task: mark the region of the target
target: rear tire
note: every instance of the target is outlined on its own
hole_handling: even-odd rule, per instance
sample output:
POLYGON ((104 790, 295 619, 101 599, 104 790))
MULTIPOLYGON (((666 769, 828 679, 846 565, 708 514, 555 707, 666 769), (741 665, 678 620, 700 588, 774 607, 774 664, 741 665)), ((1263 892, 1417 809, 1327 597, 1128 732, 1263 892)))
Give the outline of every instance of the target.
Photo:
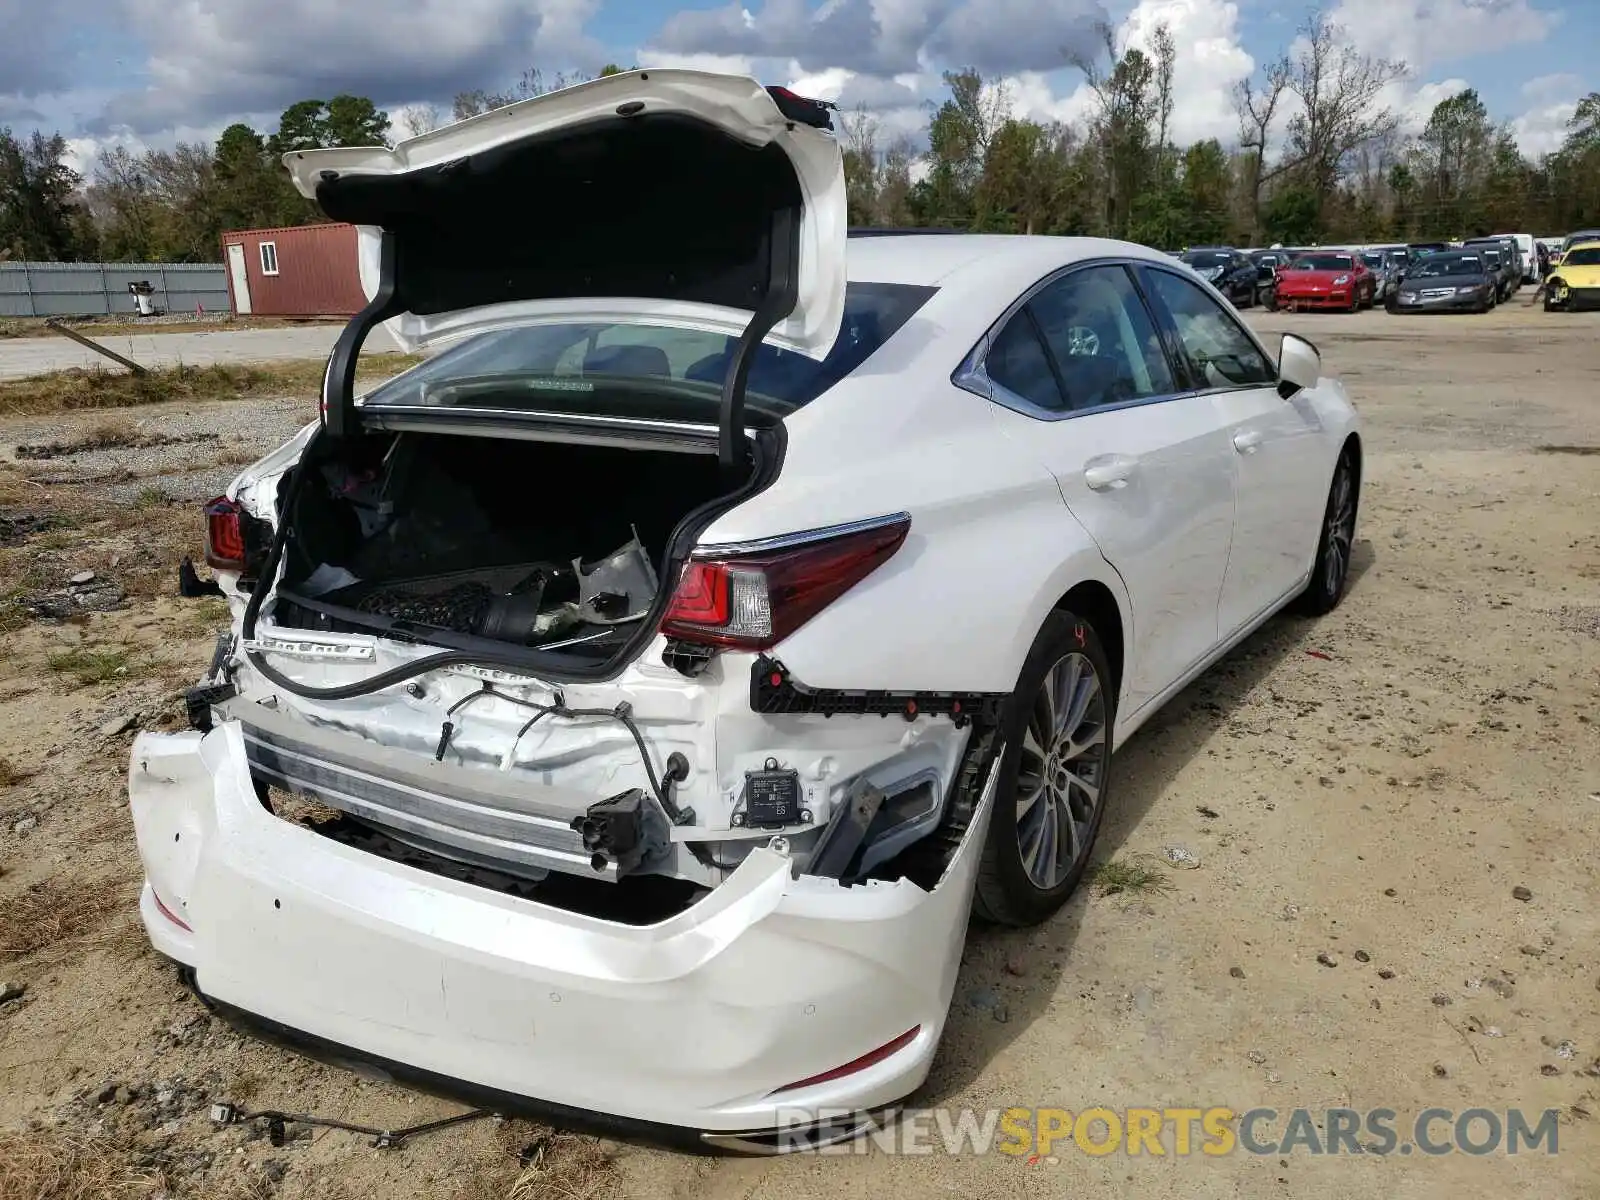
POLYGON ((1294 608, 1304 615, 1319 616, 1331 611, 1340 603, 1347 584, 1353 547, 1353 538, 1359 501, 1359 480, 1352 451, 1347 447, 1341 452, 1330 486, 1312 572, 1305 589, 1295 601, 1294 608))
POLYGON ((1000 775, 977 877, 974 901, 976 915, 992 923, 1020 927, 1044 922, 1064 904, 1085 873, 1111 792, 1112 736, 1116 711, 1116 687, 1100 638, 1091 623, 1069 612, 1052 612, 1027 656, 1016 688, 1002 715, 1000 775))

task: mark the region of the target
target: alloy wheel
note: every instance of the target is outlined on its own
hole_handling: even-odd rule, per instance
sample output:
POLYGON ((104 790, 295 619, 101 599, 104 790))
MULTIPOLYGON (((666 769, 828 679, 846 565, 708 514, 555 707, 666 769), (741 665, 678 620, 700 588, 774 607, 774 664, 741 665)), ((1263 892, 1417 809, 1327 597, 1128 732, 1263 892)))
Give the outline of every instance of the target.
POLYGON ((1088 851, 1109 757, 1105 691, 1099 675, 1088 656, 1074 651, 1060 658, 1046 674, 1035 697, 1023 735, 1016 790, 1016 829, 1023 868, 1034 886, 1047 891, 1065 881, 1088 851))
POLYGON ((1355 520, 1355 492, 1351 469, 1347 460, 1340 465, 1335 479, 1326 517, 1327 554, 1324 564, 1324 584, 1328 594, 1337 596, 1349 568, 1355 520))

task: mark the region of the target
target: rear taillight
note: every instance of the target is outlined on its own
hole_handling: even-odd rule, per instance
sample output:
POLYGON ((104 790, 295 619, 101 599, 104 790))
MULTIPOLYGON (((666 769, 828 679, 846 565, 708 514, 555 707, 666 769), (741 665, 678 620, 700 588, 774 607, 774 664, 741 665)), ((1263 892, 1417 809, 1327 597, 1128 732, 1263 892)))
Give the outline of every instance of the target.
POLYGON ((890 558, 904 541, 910 527, 910 517, 904 514, 866 527, 778 549, 695 556, 684 567, 660 627, 667 636, 689 642, 725 648, 755 651, 766 650, 783 640, 890 558))
POLYGON ((206 562, 213 568, 232 571, 242 571, 246 564, 246 550, 241 507, 238 502, 227 497, 217 497, 204 506, 206 521, 206 562))
POLYGON ((857 1058, 832 1069, 785 1085, 772 1094, 796 1090, 836 1080, 859 1072, 888 1059, 914 1041, 922 1028, 919 1024, 887 1043, 857 1058))

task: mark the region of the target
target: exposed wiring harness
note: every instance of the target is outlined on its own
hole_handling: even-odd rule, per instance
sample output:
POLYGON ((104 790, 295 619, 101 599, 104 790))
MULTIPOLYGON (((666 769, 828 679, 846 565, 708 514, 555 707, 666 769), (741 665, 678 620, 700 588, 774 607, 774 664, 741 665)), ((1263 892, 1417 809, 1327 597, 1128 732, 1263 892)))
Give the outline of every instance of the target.
MULTIPOLYGON (((352 699, 374 693, 437 669, 485 662, 482 653, 451 650, 425 656, 349 684, 318 688, 303 685, 274 668, 260 652, 249 648, 264 597, 282 559, 293 517, 290 507, 297 499, 306 459, 304 451, 284 479, 284 507, 258 581, 250 594, 240 626, 245 655, 252 667, 273 684, 303 698, 326 701, 352 699)), ((623 724, 635 742, 654 797, 672 825, 693 823, 693 809, 678 809, 670 787, 688 776, 688 761, 678 752, 670 756, 665 777, 658 776, 644 739, 626 701, 611 709, 569 709, 558 691, 555 704, 545 705, 496 691, 487 680, 482 687, 453 703, 447 712, 435 758, 441 761, 454 731, 453 715, 474 699, 491 694, 515 705, 539 710, 519 731, 509 752, 529 729, 545 716, 609 718, 623 724)), ((729 872, 738 864, 718 859, 704 842, 683 843, 703 866, 729 872)))
POLYGON ((287 1126, 291 1124, 340 1130, 370 1136, 375 1149, 397 1149, 416 1136, 497 1115, 487 1110, 472 1110, 449 1117, 395 1130, 389 1130, 305 1114, 294 1114, 273 1110, 247 1111, 233 1104, 225 1102, 211 1105, 210 1113, 213 1123, 224 1126, 260 1121, 266 1122, 270 1144, 276 1147, 284 1146, 288 1139, 287 1126))
POLYGON ((513 740, 509 753, 514 753, 517 744, 532 727, 547 716, 574 718, 603 718, 617 721, 628 731, 637 747, 652 793, 671 822, 676 825, 691 824, 694 818, 693 810, 678 809, 669 786, 687 776, 688 762, 677 752, 669 757, 666 775, 658 777, 646 743, 632 715, 631 705, 624 701, 613 708, 572 708, 567 706, 561 693, 557 692, 554 704, 543 704, 495 690, 492 682, 484 681, 479 689, 462 697, 448 707, 435 754, 436 761, 442 761, 456 728, 452 718, 473 701, 490 695, 516 706, 535 710, 535 715, 520 727, 513 740))

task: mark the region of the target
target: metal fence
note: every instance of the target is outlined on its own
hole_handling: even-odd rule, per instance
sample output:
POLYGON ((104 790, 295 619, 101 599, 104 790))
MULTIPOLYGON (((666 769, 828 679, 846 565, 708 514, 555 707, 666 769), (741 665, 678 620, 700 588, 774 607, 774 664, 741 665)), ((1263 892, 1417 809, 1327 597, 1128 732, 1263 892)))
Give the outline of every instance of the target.
POLYGON ((136 263, 132 264, 86 263, 0 262, 0 316, 81 316, 137 313, 135 298, 128 290, 129 283, 148 282, 153 290, 152 301, 156 308, 169 312, 194 312, 198 305, 208 312, 227 313, 231 309, 223 264, 136 263))

